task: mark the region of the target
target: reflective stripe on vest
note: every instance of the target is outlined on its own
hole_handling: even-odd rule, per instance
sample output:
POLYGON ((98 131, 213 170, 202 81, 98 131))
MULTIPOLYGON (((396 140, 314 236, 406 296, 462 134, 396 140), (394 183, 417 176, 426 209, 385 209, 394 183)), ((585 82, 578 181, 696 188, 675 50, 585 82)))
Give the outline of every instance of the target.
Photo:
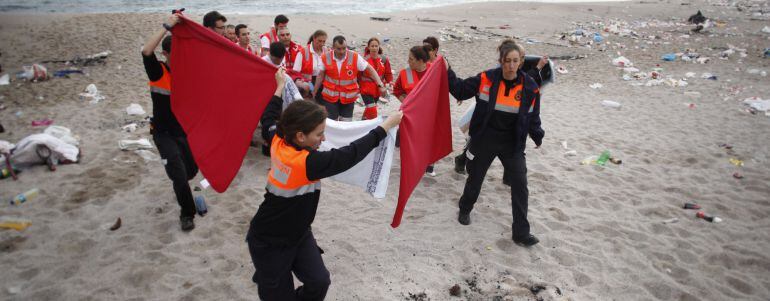
POLYGON ((160 94, 165 95, 171 95, 171 77, 170 73, 164 64, 160 63, 162 70, 163 74, 162 74, 161 78, 156 81, 152 81, 148 82, 151 92, 160 94))
POLYGON ((420 79, 417 72, 407 67, 400 72, 399 76, 402 88, 403 88, 407 95, 412 91, 420 79))
POLYGON ((313 59, 314 59, 310 49, 312 46, 312 44, 307 44, 307 47, 304 49, 302 62, 301 73, 305 79, 310 80, 312 79, 314 66, 313 59))
MULTIPOLYGON (((521 102, 524 92, 523 86, 524 86, 523 82, 515 85, 509 92, 509 96, 505 96, 506 88, 504 83, 500 83, 497 92, 495 102, 495 110, 504 112, 515 113, 519 113, 521 102)), ((486 72, 481 72, 481 83, 479 87, 478 98, 481 100, 489 102, 490 97, 490 90, 492 86, 492 81, 487 77, 486 72)), ((528 110, 531 113, 534 109, 536 98, 533 98, 532 102, 528 110)))
POLYGON ((359 73, 357 68, 358 54, 348 50, 346 54, 347 58, 342 64, 338 69, 336 63, 333 57, 332 51, 327 51, 322 58, 325 69, 325 75, 323 83, 323 88, 322 97, 327 101, 333 103, 340 102, 344 104, 353 103, 357 98, 359 94, 359 87, 357 79, 359 73))
POLYGON ((268 182, 266 188, 269 192, 282 197, 292 197, 312 192, 320 188, 320 183, 317 181, 311 181, 307 178, 306 171, 306 159, 310 152, 306 150, 298 150, 292 146, 287 144, 281 137, 274 136, 271 146, 271 169, 268 175, 268 182))
POLYGON ((492 83, 486 76, 486 72, 482 72, 481 75, 481 81, 479 87, 479 91, 477 95, 477 97, 481 100, 489 102, 489 94, 492 83))

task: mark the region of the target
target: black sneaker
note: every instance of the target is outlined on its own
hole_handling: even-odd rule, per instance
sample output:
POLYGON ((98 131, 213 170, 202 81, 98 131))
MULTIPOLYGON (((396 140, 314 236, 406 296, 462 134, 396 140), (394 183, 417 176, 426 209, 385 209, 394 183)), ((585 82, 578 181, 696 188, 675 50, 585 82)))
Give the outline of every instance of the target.
POLYGON ((463 225, 470 225, 471 222, 470 217, 470 213, 463 213, 461 210, 458 216, 458 222, 463 225))
POLYGON ((184 231, 190 231, 194 229, 195 227, 194 221, 194 217, 190 217, 182 216, 184 217, 180 217, 180 221, 181 229, 184 231))
POLYGON ((454 158, 454 171, 459 174, 466 174, 465 166, 466 160, 464 159, 466 159, 464 155, 459 155, 454 158))
POLYGON ((539 243, 539 239, 533 235, 532 234, 528 234, 524 236, 517 238, 514 237, 513 240, 516 244, 521 246, 528 247, 532 246, 538 243, 539 243))

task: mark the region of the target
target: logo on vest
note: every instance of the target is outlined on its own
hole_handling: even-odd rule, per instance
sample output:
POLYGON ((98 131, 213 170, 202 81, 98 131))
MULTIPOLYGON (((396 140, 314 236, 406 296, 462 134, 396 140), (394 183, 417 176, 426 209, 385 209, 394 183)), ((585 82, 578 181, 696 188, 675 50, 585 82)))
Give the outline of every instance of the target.
POLYGON ((347 74, 348 76, 352 76, 353 74, 353 70, 347 70, 347 74))

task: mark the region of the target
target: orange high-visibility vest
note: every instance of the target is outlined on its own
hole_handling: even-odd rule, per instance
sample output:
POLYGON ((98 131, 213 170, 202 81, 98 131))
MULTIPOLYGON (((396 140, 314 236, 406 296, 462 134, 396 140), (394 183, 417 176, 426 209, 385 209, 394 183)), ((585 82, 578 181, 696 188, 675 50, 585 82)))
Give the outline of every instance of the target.
POLYGON ((333 103, 340 102, 344 104, 354 103, 359 94, 359 87, 357 79, 359 73, 357 69, 358 53, 348 50, 346 55, 347 59, 342 62, 340 70, 338 70, 335 60, 333 58, 333 51, 328 51, 322 56, 322 60, 325 67, 325 77, 323 81, 323 88, 322 96, 324 100, 333 103))
POLYGON ((271 149, 271 168, 268 174, 267 185, 267 191, 275 195, 288 198, 313 192, 320 188, 320 181, 311 181, 307 178, 306 169, 306 162, 307 156, 311 153, 307 150, 298 150, 294 147, 288 144, 278 136, 272 138, 271 149))
POLYGON ((417 72, 408 67, 401 70, 399 74, 399 79, 402 87, 407 95, 411 92, 420 80, 421 78, 419 77, 417 72))
MULTIPOLYGON (((510 91, 508 96, 505 95, 506 88, 504 83, 500 83, 496 97, 495 106, 495 110, 513 113, 519 113, 519 109, 521 104, 521 98, 523 94, 523 84, 518 84, 510 91)), ((478 99, 488 102, 490 97, 489 92, 493 84, 491 80, 487 77, 486 72, 481 72, 481 82, 479 86, 478 99)), ((529 113, 533 112, 535 105, 536 98, 533 98, 532 102, 529 108, 529 113)))
MULTIPOLYGON (((369 77, 367 73, 361 75, 359 79, 360 89, 361 94, 379 97, 380 93, 375 80, 369 77)), ((377 74, 382 79, 385 73, 385 66, 388 59, 386 56, 381 56, 376 59, 367 54, 364 58, 366 59, 369 64, 373 67, 377 74)))
POLYGON ((170 73, 164 64, 160 63, 163 73, 160 79, 156 81, 151 81, 147 83, 150 87, 150 91, 156 93, 164 95, 171 95, 171 77, 170 73))
POLYGON ((298 44, 291 42, 289 47, 285 55, 284 62, 285 68, 289 70, 293 69, 294 62, 297 55, 299 53, 303 52, 303 47, 298 44))
POLYGON ((313 73, 314 67, 314 61, 313 54, 311 51, 312 44, 309 43, 303 50, 302 55, 303 53, 302 63, 300 72, 305 79, 309 82, 312 80, 313 73))

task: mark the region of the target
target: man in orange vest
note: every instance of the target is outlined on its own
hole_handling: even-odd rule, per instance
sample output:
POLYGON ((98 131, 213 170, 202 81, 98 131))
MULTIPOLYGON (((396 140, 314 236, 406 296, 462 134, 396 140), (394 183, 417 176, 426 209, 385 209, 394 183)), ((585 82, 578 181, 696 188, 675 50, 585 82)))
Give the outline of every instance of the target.
POLYGON ((162 53, 164 57, 169 58, 171 49, 171 36, 166 36, 166 31, 179 22, 179 16, 175 14, 169 18, 168 22, 163 24, 164 28, 148 39, 141 51, 146 72, 149 78, 150 93, 153 105, 153 113, 150 130, 168 176, 172 181, 175 194, 181 208, 180 223, 182 231, 191 231, 195 226, 193 221, 196 211, 195 202, 188 182, 197 174, 198 168, 194 160, 183 129, 172 112, 170 100, 171 90, 171 76, 168 62, 159 62, 154 52, 155 48, 162 42, 162 53))
POLYGON ((386 95, 386 90, 382 81, 376 71, 364 58, 353 51, 348 50, 345 38, 342 36, 335 36, 333 39, 333 51, 322 54, 322 64, 315 82, 313 95, 314 99, 318 94, 320 86, 324 85, 320 95, 323 99, 322 104, 326 107, 329 119, 347 121, 352 121, 353 110, 355 101, 359 95, 359 87, 357 79, 359 72, 367 71, 369 78, 374 79, 381 95, 386 95))
POLYGON ((260 36, 261 45, 262 49, 260 55, 260 56, 264 56, 268 54, 269 50, 270 44, 278 41, 278 34, 277 30, 288 26, 289 19, 284 15, 281 14, 276 16, 274 20, 274 25, 266 32, 260 36))

